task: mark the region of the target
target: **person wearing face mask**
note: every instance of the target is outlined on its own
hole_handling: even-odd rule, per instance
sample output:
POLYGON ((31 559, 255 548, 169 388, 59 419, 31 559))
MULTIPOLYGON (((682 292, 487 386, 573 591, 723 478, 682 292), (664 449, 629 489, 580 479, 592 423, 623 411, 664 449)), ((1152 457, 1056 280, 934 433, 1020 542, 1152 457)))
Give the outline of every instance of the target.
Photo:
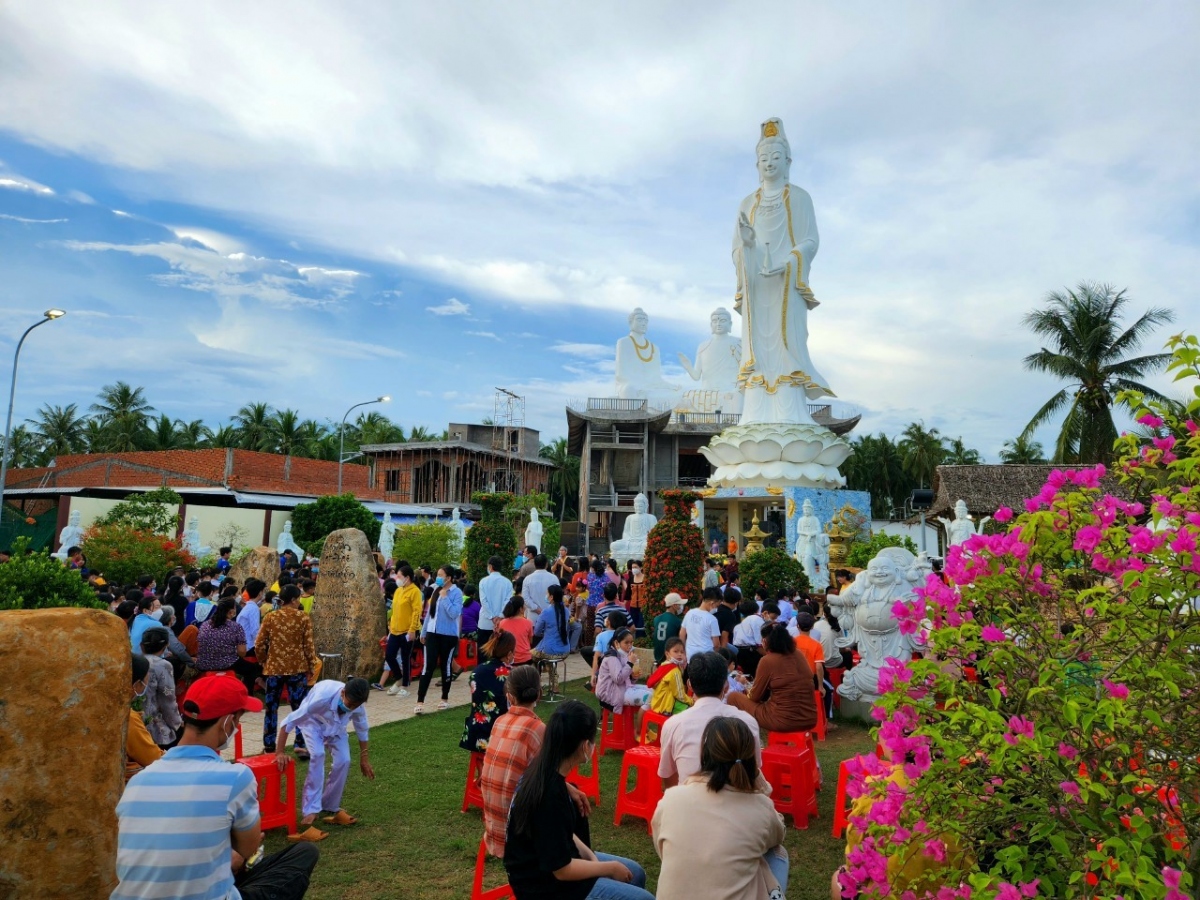
POLYGON ((153 740, 163 750, 173 747, 179 738, 182 725, 176 698, 174 676, 171 664, 164 658, 169 646, 170 631, 162 626, 145 630, 141 640, 141 649, 150 666, 145 682, 146 688, 144 696, 143 717, 153 740))
POLYGON ((132 778, 118 805, 117 887, 112 898, 205 896, 251 900, 298 900, 304 896, 319 855, 318 848, 303 843, 255 861, 262 848, 257 779, 245 765, 223 761, 219 753, 232 741, 244 712, 262 710, 262 703, 248 696, 241 681, 225 674, 200 679, 189 691, 183 705, 184 731, 179 743, 154 764, 132 778))
POLYGON ((447 710, 452 674, 452 667, 458 643, 458 622, 463 603, 463 593, 453 582, 457 572, 452 566, 446 565, 438 569, 433 588, 433 592, 421 631, 420 639, 425 648, 424 665, 418 687, 418 697, 414 713, 419 714, 424 712, 423 706, 434 671, 440 671, 442 676, 440 710, 447 710))
POLYGON ((643 619, 642 610, 644 603, 644 577, 643 564, 641 560, 631 560, 628 564, 625 578, 625 597, 632 622, 635 630, 635 634, 641 636, 645 634, 645 624, 643 619))
MULTIPOLYGON (((125 779, 127 783, 135 774, 159 759, 162 755, 162 751, 155 743, 146 725, 141 712, 131 707, 127 726, 125 779)), ((132 657, 131 699, 135 700, 146 694, 150 663, 145 656, 135 652, 132 657)))
POLYGON ((385 655, 388 666, 397 680, 388 691, 389 696, 408 696, 408 688, 411 682, 411 655, 421 623, 421 614, 423 603, 422 592, 414 582, 414 572, 410 565, 404 564, 399 567, 396 574, 398 585, 393 597, 385 655))
POLYGON ((281 771, 286 769, 288 758, 286 753, 288 734, 302 728, 310 760, 303 791, 301 833, 289 836, 289 841, 320 841, 329 835, 314 826, 317 817, 323 810, 334 814, 323 818, 324 823, 345 826, 354 825, 359 821, 340 806, 350 766, 350 754, 347 726, 352 723, 359 743, 361 773, 372 781, 375 777, 368 750, 369 729, 365 706, 371 689, 366 679, 355 677, 344 683, 329 679, 317 682, 309 691, 300 707, 288 715, 280 725, 276 740, 276 761, 281 771), (327 780, 324 763, 327 751, 331 759, 331 766, 327 780))

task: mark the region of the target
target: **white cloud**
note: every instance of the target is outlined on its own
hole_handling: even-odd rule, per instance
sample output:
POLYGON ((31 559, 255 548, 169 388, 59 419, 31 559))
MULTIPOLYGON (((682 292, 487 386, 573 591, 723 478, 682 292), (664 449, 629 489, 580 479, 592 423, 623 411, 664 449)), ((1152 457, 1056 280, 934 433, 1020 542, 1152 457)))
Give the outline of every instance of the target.
POLYGON ((574 356, 589 357, 603 356, 614 352, 611 346, 592 343, 573 343, 560 341, 548 348, 553 351, 574 356))
POLYGON ((235 238, 214 230, 190 226, 168 226, 173 233, 181 240, 190 239, 202 244, 211 249, 223 254, 231 254, 245 249, 243 244, 235 238))
POLYGON ((469 335, 494 340, 499 342, 501 339, 498 335, 490 331, 467 331, 466 334, 469 335))
POLYGON ((8 214, 0 213, 0 219, 4 219, 19 222, 25 224, 50 224, 65 223, 70 220, 63 218, 43 219, 29 218, 8 214))
POLYGON ((425 307, 427 311, 439 316, 450 316, 467 315, 470 311, 470 306, 455 298, 449 298, 441 305, 425 307))
POLYGON ((23 191, 43 195, 54 195, 54 190, 42 184, 12 173, 0 174, 0 188, 18 191, 23 191))

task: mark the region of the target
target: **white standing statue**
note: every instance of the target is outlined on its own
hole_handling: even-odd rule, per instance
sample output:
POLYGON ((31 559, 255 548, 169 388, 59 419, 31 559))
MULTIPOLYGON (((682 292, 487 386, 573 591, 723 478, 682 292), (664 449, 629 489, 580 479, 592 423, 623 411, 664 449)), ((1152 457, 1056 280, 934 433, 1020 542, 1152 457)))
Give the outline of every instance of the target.
POLYGON ((200 532, 198 516, 191 516, 188 520, 183 537, 183 548, 198 560, 212 552, 212 547, 203 545, 200 532))
POLYGON ((732 314, 724 308, 718 308, 710 316, 711 337, 698 347, 694 366, 684 353, 678 354, 679 362, 692 379, 700 382, 700 389, 686 392, 682 401, 683 406, 701 412, 716 412, 741 413, 742 397, 737 384, 742 358, 742 346, 740 338, 732 336, 732 314))
POLYGON ((75 510, 70 513, 67 526, 62 529, 59 536, 60 546, 54 557, 65 562, 69 548, 82 546, 84 530, 81 526, 81 511, 75 510))
POLYGON ((536 508, 531 508, 530 513, 530 519, 525 532, 525 545, 534 547, 539 554, 541 551, 541 545, 544 529, 540 521, 538 512, 536 508))
POLYGON ((635 512, 626 518, 621 538, 613 542, 610 548, 610 556, 622 566, 630 559, 644 559, 648 536, 651 530, 658 522, 657 518, 648 512, 649 503, 645 493, 639 493, 634 500, 635 512))
MULTIPOLYGON (((465 548, 465 540, 467 528, 465 524, 461 519, 461 509, 457 506, 453 508, 451 520, 448 524, 454 529, 455 539, 453 550, 455 560, 461 559, 463 553, 465 548)), ((539 521, 538 544, 540 550, 541 530, 541 526, 539 521)))
POLYGON ((923 649, 920 641, 901 632, 892 607, 898 602, 913 602, 915 597, 907 574, 917 560, 912 553, 902 548, 890 547, 883 550, 869 562, 867 569, 856 579, 850 590, 829 598, 830 606, 843 624, 845 616, 853 616, 853 634, 860 656, 860 662, 847 672, 838 690, 840 695, 849 700, 873 702, 879 698, 879 676, 888 658, 907 659, 913 651, 923 649))
POLYGON ((384 557, 385 563, 393 559, 396 527, 391 517, 390 511, 385 511, 381 526, 378 544, 380 554, 384 557))
POLYGON ((955 518, 951 520, 939 516, 937 520, 946 529, 948 546, 954 546, 962 544, 977 534, 982 534, 984 527, 991 517, 987 516, 981 519, 977 527, 970 518, 967 505, 964 500, 960 499, 955 504, 955 518))
POLYGON ((705 519, 704 502, 702 498, 695 501, 691 508, 690 515, 690 523, 703 531, 705 519))
POLYGON ((276 548, 278 553, 282 554, 287 550, 291 549, 298 559, 303 559, 305 554, 303 549, 296 544, 292 534, 292 521, 285 522, 283 531, 279 535, 276 548))
POLYGON ((741 362, 737 382, 744 395, 740 422, 712 439, 700 452, 717 468, 709 482, 712 487, 779 487, 788 485, 833 488, 844 486, 845 480, 837 468, 852 452, 849 443, 813 421, 808 401, 835 395, 822 374, 817 370, 809 354, 807 316, 819 304, 809 286, 810 269, 819 245, 813 202, 805 190, 789 183, 791 151, 780 120, 772 117, 762 124, 756 154, 760 186, 739 205, 733 238, 733 260, 736 276, 734 311, 741 313, 741 362))
MULTIPOLYGON (((802 506, 802 515, 797 521, 796 529, 797 535, 794 555, 803 567, 811 588, 816 589, 822 585, 819 563, 820 548, 818 546, 819 539, 823 532, 820 521, 815 515, 811 500, 805 499, 802 506)), ((828 576, 826 572, 824 583, 828 584, 828 576)))
POLYGON ((624 399, 646 399, 657 405, 674 408, 683 393, 681 388, 664 380, 662 374, 660 349, 646 336, 648 325, 648 315, 640 308, 635 308, 628 317, 630 334, 620 339, 616 345, 616 364, 615 377, 618 397, 624 399))

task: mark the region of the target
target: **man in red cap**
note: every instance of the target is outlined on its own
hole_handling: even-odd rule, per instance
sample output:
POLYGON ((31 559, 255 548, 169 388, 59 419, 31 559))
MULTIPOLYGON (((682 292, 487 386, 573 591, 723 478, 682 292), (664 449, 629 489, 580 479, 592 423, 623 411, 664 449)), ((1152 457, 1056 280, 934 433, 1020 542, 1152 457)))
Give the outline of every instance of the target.
POLYGON ((198 679, 190 688, 183 705, 184 732, 179 744, 130 780, 117 807, 119 823, 117 870, 119 881, 111 900, 158 897, 298 900, 304 896, 320 853, 311 843, 298 843, 279 853, 260 859, 262 840, 256 778, 247 766, 225 762, 219 752, 231 743, 244 712, 262 710, 262 702, 249 696, 240 680, 227 674, 198 679))

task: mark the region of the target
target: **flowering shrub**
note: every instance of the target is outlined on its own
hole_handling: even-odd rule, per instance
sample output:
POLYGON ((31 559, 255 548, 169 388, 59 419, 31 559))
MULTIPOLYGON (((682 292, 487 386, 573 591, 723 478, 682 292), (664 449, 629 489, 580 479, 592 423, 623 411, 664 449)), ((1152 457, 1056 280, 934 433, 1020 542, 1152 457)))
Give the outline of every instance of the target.
POLYGON ((14 541, 11 560, 0 566, 0 610, 66 607, 104 608, 104 604, 96 600, 96 594, 84 581, 77 570, 68 569, 63 563, 44 552, 26 554, 29 538, 19 537, 14 541))
POLYGON ((706 556, 703 536, 700 529, 691 524, 690 516, 691 506, 698 498, 698 494, 682 490, 665 490, 658 493, 665 505, 664 515, 648 535, 645 561, 645 603, 643 614, 648 622, 664 611, 663 600, 666 594, 674 591, 689 599, 694 599, 700 590, 706 556))
POLYGON ((487 560, 494 555, 504 560, 505 568, 501 570, 507 574, 507 568, 515 556, 517 541, 514 529, 505 519, 505 509, 513 498, 511 493, 502 492, 498 493, 475 493, 471 500, 482 505, 481 520, 468 530, 465 539, 466 547, 468 580, 477 584, 487 575, 487 560))
POLYGON ((178 566, 189 568, 194 565, 194 558, 173 540, 126 525, 114 524, 110 525, 94 525, 85 532, 82 546, 89 569, 100 573, 110 585, 131 585, 142 575, 151 575, 161 583, 166 573, 178 566))
POLYGON ((776 597, 780 590, 808 591, 811 586, 801 563, 781 547, 763 549, 744 557, 739 566, 739 582, 741 591, 745 597, 752 598, 757 588, 765 588, 772 599, 776 597))
MULTIPOLYGON (((913 602, 895 605, 902 632, 927 636, 931 652, 926 660, 889 660, 879 683, 886 693, 873 711, 887 761, 868 756, 851 761, 850 796, 870 795, 869 811, 850 820, 862 836, 840 880, 846 895, 954 898, 1112 897, 1181 900, 1200 875, 1200 619, 1195 599, 1200 593, 1200 470, 1199 389, 1182 422, 1165 404, 1146 402, 1139 421, 1164 435, 1143 444, 1130 434, 1117 441, 1120 496, 1101 492, 1102 468, 1055 472, 1020 514, 1001 508, 994 517, 1005 530, 972 538, 946 555, 947 586, 932 576, 913 602)), ((1200 347, 1195 338, 1176 338, 1174 371, 1200 376, 1200 347)))

